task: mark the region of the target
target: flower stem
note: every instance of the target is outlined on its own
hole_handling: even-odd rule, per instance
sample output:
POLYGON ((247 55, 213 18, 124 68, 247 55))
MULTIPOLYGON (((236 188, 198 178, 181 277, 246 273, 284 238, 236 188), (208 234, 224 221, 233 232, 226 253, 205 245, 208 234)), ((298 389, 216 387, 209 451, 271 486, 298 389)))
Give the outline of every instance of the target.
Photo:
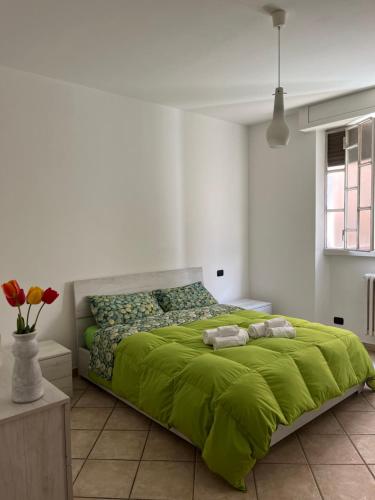
POLYGON ((26 325, 27 330, 29 326, 29 317, 31 306, 31 304, 29 304, 28 311, 27 310, 26 325))
POLYGON ((18 333, 24 333, 24 321, 22 316, 21 309, 19 304, 17 304, 18 312, 17 330, 18 333))
POLYGON ((43 308, 45 304, 46 303, 43 303, 38 312, 34 323, 31 328, 31 331, 34 331, 39 317, 40 313, 43 308))

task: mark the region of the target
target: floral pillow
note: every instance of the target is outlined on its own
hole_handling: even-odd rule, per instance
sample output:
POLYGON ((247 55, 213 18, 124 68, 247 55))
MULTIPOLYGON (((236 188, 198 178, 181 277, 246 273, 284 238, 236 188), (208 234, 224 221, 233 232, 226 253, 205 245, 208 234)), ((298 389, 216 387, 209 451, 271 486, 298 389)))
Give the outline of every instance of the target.
POLYGON ((161 308, 166 312, 174 310, 192 309, 192 308, 208 306, 216 304, 218 303, 201 282, 195 282, 195 283, 181 287, 171 288, 156 290, 153 292, 161 308))
POLYGON ((150 292, 141 292, 130 294, 89 296, 88 299, 92 313, 98 326, 104 328, 119 324, 125 324, 132 323, 138 320, 143 319, 149 316, 155 316, 162 315, 163 311, 160 307, 154 295, 150 292))

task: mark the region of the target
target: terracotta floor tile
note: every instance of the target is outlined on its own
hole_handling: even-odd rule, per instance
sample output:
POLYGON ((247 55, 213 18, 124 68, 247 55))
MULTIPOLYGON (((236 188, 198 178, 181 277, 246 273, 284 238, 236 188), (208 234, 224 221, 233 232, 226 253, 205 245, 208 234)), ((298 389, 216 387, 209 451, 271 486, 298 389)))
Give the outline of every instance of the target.
POLYGON ((138 461, 108 460, 87 460, 75 482, 73 489, 75 497, 82 497, 117 498, 128 498, 138 466, 138 461))
POLYGON ((77 403, 76 403, 75 407, 110 407, 110 408, 114 407, 116 401, 114 397, 102 390, 98 388, 89 388, 81 397, 77 403))
POLYGON ((83 465, 85 460, 83 459, 72 459, 72 479, 74 483, 74 479, 75 480, 83 465))
POLYGON ((142 461, 139 468, 133 487, 131 498, 136 499, 161 500, 191 500, 193 494, 194 462, 149 461, 142 461))
POLYGON ((245 493, 237 490, 232 487, 219 476, 211 472, 204 463, 200 462, 196 464, 194 488, 194 500, 251 500, 257 500, 253 475, 251 472, 246 480, 247 490, 245 493))
POLYGON ((281 441, 275 445, 271 447, 269 453, 262 459, 257 463, 271 463, 294 464, 306 464, 306 459, 300 444, 296 435, 292 433, 292 435, 281 441))
POLYGON ((328 435, 324 436, 320 435, 306 435, 301 435, 301 441, 309 463, 312 464, 362 464, 363 461, 347 436, 343 435, 328 435))
POLYGON ((331 412, 326 412, 311 422, 304 426, 298 431, 301 435, 303 433, 316 434, 326 435, 333 434, 346 434, 335 417, 331 412))
POLYGON ((375 480, 365 465, 313 465, 312 467, 314 474, 325 500, 371 500, 375 498, 375 480))
POLYGON ((141 458, 147 436, 147 431, 109 431, 104 430, 101 434, 96 443, 90 455, 89 459, 108 459, 139 460, 141 458))
POLYGON ((129 407, 124 406, 120 407, 116 406, 113 411, 104 429, 115 430, 148 430, 151 425, 151 420, 135 410, 129 407))
POLYGON ((320 494, 308 465, 286 464, 257 464, 254 469, 255 480, 258 496, 258 500, 316 500, 321 499, 320 494))
POLYGON ((375 410, 368 401, 362 394, 354 394, 338 405, 334 408, 334 412, 339 411, 375 411, 375 410))
POLYGON ((69 399, 71 399, 71 407, 73 408, 80 398, 84 393, 86 391, 82 390, 74 390, 73 392, 73 396, 69 399))
POLYGON ((72 379, 73 385, 73 389, 76 390, 85 390, 90 387, 92 387, 92 384, 85 379, 79 376, 74 376, 72 379))
POLYGON ((351 438, 354 444, 357 448, 360 454, 367 464, 375 464, 375 435, 351 435, 351 438))
POLYGON ((112 410, 111 408, 96 408, 76 407, 71 410, 71 429, 84 429, 101 430, 104 426, 105 423, 112 410))
POLYGON ((375 434, 375 412, 356 412, 354 416, 352 412, 337 412, 336 417, 343 427, 348 434, 375 434))
POLYGON ((195 459, 195 448, 181 438, 180 438, 169 431, 161 428, 157 428, 151 430, 148 436, 142 460, 151 460, 194 461, 195 459))
POLYGON ((151 430, 166 430, 166 428, 162 425, 157 422, 156 422, 153 420, 151 420, 151 430))
POLYGON ((365 389, 363 392, 363 394, 366 399, 373 408, 375 409, 375 391, 372 391, 368 389, 365 389))
POLYGON ((71 430, 71 450, 72 458, 86 458, 90 452, 93 445, 98 436, 100 431, 94 430, 71 430))

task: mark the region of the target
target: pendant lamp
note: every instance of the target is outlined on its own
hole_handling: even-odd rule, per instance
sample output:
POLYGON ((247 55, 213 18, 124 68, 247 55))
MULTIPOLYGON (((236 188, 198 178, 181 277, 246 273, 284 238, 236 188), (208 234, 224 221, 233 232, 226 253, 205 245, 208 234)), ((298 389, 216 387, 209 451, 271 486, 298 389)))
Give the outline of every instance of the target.
POLYGON ((285 20, 286 14, 284 10, 275 10, 272 14, 274 28, 277 28, 278 34, 278 85, 275 91, 273 118, 267 130, 266 136, 268 144, 272 148, 278 148, 286 146, 289 141, 289 129, 285 121, 284 110, 284 90, 280 83, 280 31, 282 26, 285 25, 285 20))

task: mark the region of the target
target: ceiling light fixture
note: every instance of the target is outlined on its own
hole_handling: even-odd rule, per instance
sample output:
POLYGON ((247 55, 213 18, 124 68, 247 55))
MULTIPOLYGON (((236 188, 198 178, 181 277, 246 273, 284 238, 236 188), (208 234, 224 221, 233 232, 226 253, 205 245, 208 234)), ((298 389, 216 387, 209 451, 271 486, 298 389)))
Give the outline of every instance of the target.
POLYGON ((275 91, 273 118, 267 130, 266 136, 268 144, 272 148, 278 148, 286 146, 289 141, 289 129, 285 121, 284 112, 284 89, 280 85, 280 33, 281 27, 285 25, 285 20, 286 14, 284 10, 277 10, 272 13, 273 24, 274 28, 277 28, 278 34, 278 85, 275 91))

